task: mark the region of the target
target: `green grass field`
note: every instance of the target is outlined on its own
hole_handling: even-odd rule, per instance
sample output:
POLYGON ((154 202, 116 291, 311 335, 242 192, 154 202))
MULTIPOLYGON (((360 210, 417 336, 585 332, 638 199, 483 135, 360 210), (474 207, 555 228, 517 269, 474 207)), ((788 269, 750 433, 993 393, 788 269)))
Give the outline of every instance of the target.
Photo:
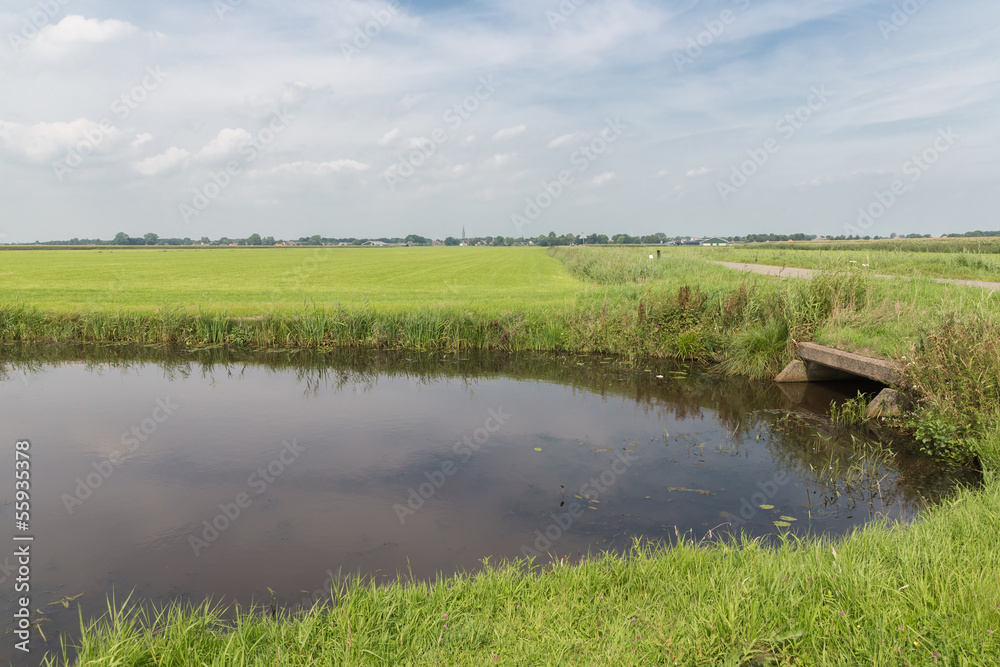
POLYGON ((0 253, 0 292, 5 303, 18 300, 44 310, 63 312, 130 310, 152 311, 165 305, 190 310, 225 311, 235 315, 252 315, 268 312, 287 312, 309 304, 338 305, 370 304, 378 308, 405 309, 458 306, 494 310, 556 304, 574 296, 581 288, 561 263, 535 248, 324 248, 142 249, 46 250, 0 253))
POLYGON ((886 275, 1000 282, 1000 239, 952 240, 931 239, 925 240, 909 240, 832 243, 785 243, 751 244, 743 246, 689 249, 699 256, 715 260, 833 271, 865 271, 886 275))
MULTIPOLYGON (((146 249, 0 252, 0 343, 132 343, 199 347, 334 347, 521 349, 611 353, 633 358, 653 356, 700 360, 727 374, 767 379, 791 358, 793 341, 809 340, 913 361, 905 379, 917 406, 897 422, 923 450, 985 468, 986 489, 964 492, 910 527, 871 526, 843 539, 790 543, 776 549, 691 546, 636 554, 630 560, 611 556, 531 574, 515 564, 428 585, 402 582, 383 588, 356 584, 338 592, 335 604, 299 617, 270 618, 259 610, 243 615, 235 627, 210 609, 173 607, 160 617, 119 613, 85 626, 77 665, 548 664, 787 665, 1000 665, 1000 562, 996 546, 1000 493, 1000 312, 996 296, 968 287, 873 278, 870 271, 847 270, 807 280, 781 280, 729 270, 705 261, 738 257, 749 249, 671 248, 656 262, 644 248, 588 248, 232 249, 204 251, 146 249)), ((785 266, 824 262, 827 251, 780 249, 785 266)), ((956 274, 960 261, 935 245, 944 264, 920 269, 944 277, 985 277, 956 274)), ((893 255, 879 270, 900 275, 923 259, 893 255)), ((851 247, 818 268, 839 268, 851 247)))

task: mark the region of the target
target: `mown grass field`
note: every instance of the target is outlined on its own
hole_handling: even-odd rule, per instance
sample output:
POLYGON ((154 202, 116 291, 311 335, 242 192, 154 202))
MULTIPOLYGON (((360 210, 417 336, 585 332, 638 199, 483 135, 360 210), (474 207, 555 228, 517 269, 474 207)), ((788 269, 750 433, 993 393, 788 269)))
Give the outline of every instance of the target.
POLYGON ((534 248, 273 248, 167 249, 153 247, 134 249, 49 250, 0 252, 0 292, 3 302, 20 301, 43 310, 65 312, 130 310, 149 312, 165 306, 188 310, 225 311, 234 315, 255 315, 267 312, 287 312, 312 304, 357 306, 366 303, 381 309, 461 306, 467 308, 497 310, 562 303, 581 289, 562 264, 534 248))

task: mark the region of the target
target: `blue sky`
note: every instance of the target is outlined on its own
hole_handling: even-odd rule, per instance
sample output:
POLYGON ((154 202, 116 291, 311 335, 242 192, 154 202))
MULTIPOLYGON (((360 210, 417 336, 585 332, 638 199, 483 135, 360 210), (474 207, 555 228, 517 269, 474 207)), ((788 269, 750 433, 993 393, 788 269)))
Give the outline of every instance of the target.
POLYGON ((459 235, 533 236, 547 232, 726 235, 768 232, 882 235, 1000 229, 995 194, 1000 140, 1000 4, 968 1, 750 0, 663 2, 608 0, 434 2, 205 0, 165 3, 71 0, 2 1, 0 18, 0 243, 152 232, 165 236, 332 236, 459 235))

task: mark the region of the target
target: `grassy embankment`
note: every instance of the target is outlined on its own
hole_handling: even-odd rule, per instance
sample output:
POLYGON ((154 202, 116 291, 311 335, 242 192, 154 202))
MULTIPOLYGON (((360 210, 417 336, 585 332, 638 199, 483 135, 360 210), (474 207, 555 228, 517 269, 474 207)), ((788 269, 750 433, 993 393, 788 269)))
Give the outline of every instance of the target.
MULTIPOLYGON (((124 268, 112 302, 99 296, 107 277, 89 263, 67 282, 63 259, 26 281, 27 270, 4 261, 0 336, 3 340, 321 346, 344 345, 574 350, 693 358, 719 362, 729 373, 763 377, 789 359, 789 340, 812 340, 916 360, 908 378, 923 396, 915 427, 943 453, 978 453, 988 475, 984 491, 963 493, 910 527, 873 526, 841 540, 810 540, 773 550, 754 545, 681 547, 623 558, 608 556, 530 576, 515 564, 430 585, 403 582, 383 589, 354 584, 336 594, 334 605, 295 617, 248 614, 233 627, 208 608, 174 608, 158 619, 125 616, 98 622, 84 633, 78 664, 504 664, 518 660, 554 664, 936 664, 994 664, 1000 657, 1000 553, 996 549, 1000 487, 994 472, 1000 464, 1000 323, 995 303, 974 290, 919 281, 886 283, 861 273, 803 281, 782 281, 730 272, 687 252, 668 253, 662 262, 650 262, 640 250, 564 249, 547 256, 538 250, 452 249, 380 256, 402 271, 391 281, 384 266, 369 266, 360 278, 350 256, 333 254, 289 286, 275 281, 264 254, 186 266, 164 253, 164 269, 146 251, 134 277, 124 268), (367 298, 363 307, 337 304, 367 298), (11 286, 23 301, 11 303, 11 286)), ((111 252, 119 267, 134 260, 111 252)))

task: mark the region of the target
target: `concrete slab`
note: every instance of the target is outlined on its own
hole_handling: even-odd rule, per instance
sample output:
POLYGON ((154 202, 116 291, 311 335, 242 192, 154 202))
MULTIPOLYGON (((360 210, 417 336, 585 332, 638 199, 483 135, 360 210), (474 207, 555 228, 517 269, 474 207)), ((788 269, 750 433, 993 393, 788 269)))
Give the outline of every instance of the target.
POLYGON ((812 343, 798 343, 797 348, 798 355, 803 361, 824 366, 858 376, 869 378, 888 385, 900 385, 902 378, 902 365, 892 361, 863 356, 812 343))
POLYGON ((838 369, 809 361, 793 360, 774 380, 779 383, 794 383, 829 382, 843 380, 848 380, 856 376, 850 373, 846 373, 838 369))

